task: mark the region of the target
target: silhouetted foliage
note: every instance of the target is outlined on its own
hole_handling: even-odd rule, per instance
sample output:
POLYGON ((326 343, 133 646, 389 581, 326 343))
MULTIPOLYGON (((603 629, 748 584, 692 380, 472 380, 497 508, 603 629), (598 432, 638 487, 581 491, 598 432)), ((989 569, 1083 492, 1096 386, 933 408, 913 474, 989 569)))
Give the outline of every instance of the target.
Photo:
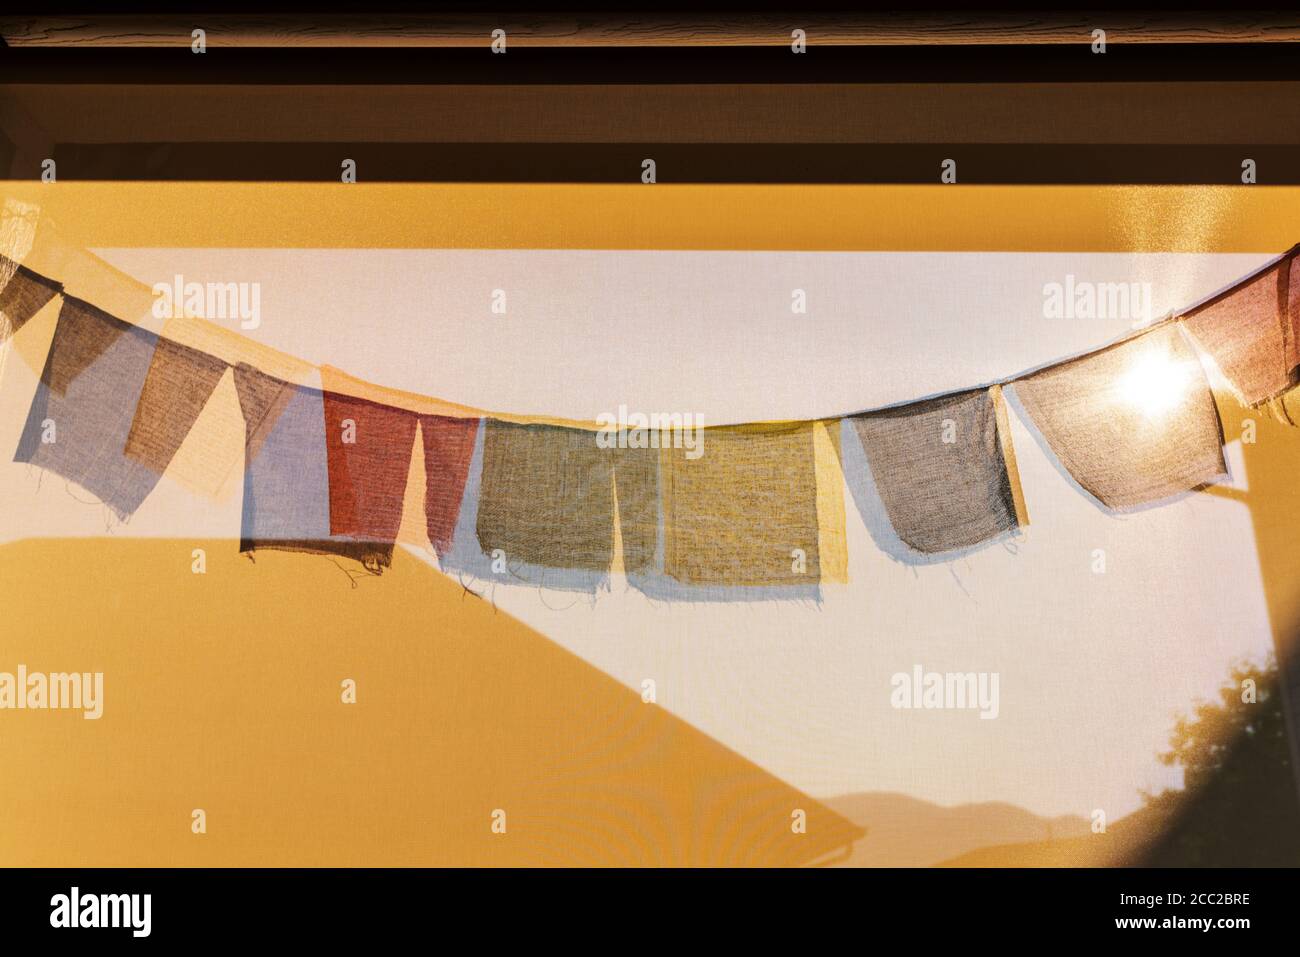
POLYGON ((1165 765, 1180 767, 1184 773, 1184 790, 1167 789, 1159 794, 1145 794, 1146 807, 1139 814, 1164 823, 1139 863, 1149 866, 1300 866, 1300 799, 1292 766, 1276 661, 1270 656, 1262 665, 1243 661, 1233 666, 1216 699, 1198 703, 1190 714, 1178 717, 1170 741, 1170 750, 1158 756, 1165 765))

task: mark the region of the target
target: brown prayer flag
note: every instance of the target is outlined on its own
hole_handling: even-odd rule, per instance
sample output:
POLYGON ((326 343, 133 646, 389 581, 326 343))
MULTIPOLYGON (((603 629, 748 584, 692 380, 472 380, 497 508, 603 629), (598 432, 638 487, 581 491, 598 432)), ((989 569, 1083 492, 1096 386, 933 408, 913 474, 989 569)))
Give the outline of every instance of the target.
POLYGON ((1110 509, 1136 507, 1194 489, 1225 476, 1221 426, 1210 388, 1199 362, 1177 325, 1171 323, 1099 352, 1042 371, 1015 382, 1015 393, 1059 460, 1080 485, 1110 509))
POLYGON ((0 255, 0 344, 19 330, 61 290, 60 285, 0 255))
POLYGON ((223 361, 160 337, 153 353, 126 442, 126 454, 160 474, 165 472, 206 405, 227 367, 223 361))
POLYGON ((1213 359, 1241 401, 1253 406, 1279 395, 1298 383, 1294 371, 1300 361, 1300 347, 1297 343, 1297 334, 1300 330, 1300 311, 1295 305, 1300 294, 1292 280, 1300 280, 1295 268, 1296 257, 1292 254, 1250 281, 1191 311, 1183 321, 1197 342, 1213 359))

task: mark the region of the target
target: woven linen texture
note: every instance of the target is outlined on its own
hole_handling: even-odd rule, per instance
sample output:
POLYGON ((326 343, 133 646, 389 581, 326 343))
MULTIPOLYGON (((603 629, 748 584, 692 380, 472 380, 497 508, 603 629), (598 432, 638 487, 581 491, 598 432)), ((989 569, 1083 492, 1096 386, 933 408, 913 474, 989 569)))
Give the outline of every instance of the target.
POLYGON ((852 417, 851 422, 863 446, 872 477, 893 529, 902 541, 919 552, 936 553, 970 547, 1019 527, 1008 466, 1003 454, 994 395, 988 390, 977 390, 852 417))
POLYGON ((325 391, 323 395, 324 429, 328 466, 330 530, 332 534, 395 544, 401 522, 407 481, 414 445, 417 421, 413 413, 369 401, 325 391))
POLYGON ((1256 405, 1286 391, 1297 383, 1294 371, 1300 360, 1300 346, 1296 342, 1300 327, 1300 291, 1292 280, 1300 280, 1295 270, 1296 260, 1293 254, 1250 281, 1191 313, 1184 321, 1197 342, 1213 359, 1239 398, 1248 405, 1256 405))
POLYGON ((614 517, 617 510, 624 570, 642 570, 654 564, 659 532, 659 451, 653 448, 600 448, 595 431, 537 424, 517 424, 488 419, 485 425, 476 528, 480 548, 485 556, 500 548, 515 578, 585 591, 610 572, 613 564, 615 539, 614 517), (537 574, 547 569, 574 572, 573 576, 537 574))
POLYGON ((520 562, 543 568, 603 572, 611 568, 613 553, 613 460, 609 450, 599 448, 594 431, 543 425, 522 425, 491 419, 486 420, 480 493, 476 527, 480 547, 486 555, 500 548, 512 566, 520 562))
POLYGON ((1014 383, 1016 395, 1062 465, 1086 491, 1112 510, 1136 507, 1194 489, 1226 476, 1221 427, 1211 390, 1197 358, 1174 323, 1086 357, 1046 369, 1014 383))
POLYGON ((126 454, 159 474, 165 472, 208 402, 227 367, 223 361, 159 337, 144 381, 125 447, 126 454))
POLYGON ((440 555, 446 553, 451 547, 460 511, 479 426, 478 418, 459 418, 436 415, 420 415, 419 419, 426 469, 425 508, 428 539, 440 555))
POLYGON ((648 572, 656 567, 660 528, 660 452, 654 448, 610 448, 607 453, 612 459, 623 569, 625 573, 648 572))
POLYGON ((678 581, 690 585, 743 586, 814 584, 819 582, 819 532, 813 422, 788 424, 761 424, 705 429, 701 455, 692 459, 685 448, 662 449, 664 572, 678 581), (796 549, 803 553, 802 563, 797 560, 796 549))

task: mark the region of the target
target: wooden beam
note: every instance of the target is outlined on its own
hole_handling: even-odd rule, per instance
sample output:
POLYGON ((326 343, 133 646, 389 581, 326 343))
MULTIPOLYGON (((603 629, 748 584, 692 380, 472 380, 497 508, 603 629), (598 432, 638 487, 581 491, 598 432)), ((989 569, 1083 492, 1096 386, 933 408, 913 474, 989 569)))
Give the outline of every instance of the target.
POLYGON ((0 86, 0 119, 7 103, 38 119, 54 142, 88 144, 263 142, 274 143, 610 143, 997 144, 1251 144, 1300 145, 1300 81, 1221 82, 969 84, 958 94, 944 84, 558 85, 251 85, 234 88, 219 85, 27 84, 0 86))
POLYGON ((511 14, 313 15, 310 20, 283 14, 0 16, 0 34, 10 46, 83 47, 161 47, 190 44, 193 28, 205 29, 208 45, 286 47, 488 47, 493 29, 505 29, 510 46, 778 46, 790 44, 792 29, 804 29, 809 45, 1073 44, 1090 42, 1093 29, 1106 29, 1108 43, 1300 42, 1300 12, 1224 13, 1205 12, 1155 13, 1097 11, 1093 13, 958 13, 725 15, 607 14, 511 14))

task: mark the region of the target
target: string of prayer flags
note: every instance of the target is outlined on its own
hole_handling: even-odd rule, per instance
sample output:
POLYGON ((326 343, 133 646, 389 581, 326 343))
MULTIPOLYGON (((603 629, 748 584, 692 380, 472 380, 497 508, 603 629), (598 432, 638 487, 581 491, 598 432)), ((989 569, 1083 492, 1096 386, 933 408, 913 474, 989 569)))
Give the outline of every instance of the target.
MULTIPOLYGON (((818 597, 821 582, 845 580, 843 487, 846 476, 866 513, 877 499, 897 540, 913 555, 951 556, 1027 525, 1000 384, 824 421, 619 431, 617 438, 578 423, 483 412, 366 383, 327 367, 321 370, 215 327, 172 320, 161 337, 63 292, 59 284, 0 256, 0 341, 62 293, 52 341, 15 456, 87 489, 125 521, 166 473, 187 468, 230 475, 239 450, 223 440, 232 429, 243 432, 245 480, 240 549, 279 548, 355 558, 374 573, 390 564, 397 541, 430 541, 445 568, 560 589, 595 591, 618 569, 645 594, 688 601, 818 597), (230 368, 236 399, 207 414, 230 368), (187 442, 202 417, 209 438, 187 442), (423 521, 417 484, 424 463, 423 521)), ((1012 388, 1026 416, 1076 483, 1108 509, 1135 509, 1224 478, 1223 434, 1213 395, 1193 344, 1202 345, 1243 401, 1253 405, 1286 393, 1300 370, 1300 277, 1295 251, 1177 319, 1143 329, 1119 343, 1018 378, 1012 388)), ((134 315, 142 310, 147 291, 104 277, 94 288, 134 315)))
POLYGON ((131 516, 156 485, 162 473, 125 453, 136 409, 157 343, 155 334, 119 320, 76 298, 64 297, 43 371, 14 459, 51 471, 91 492, 124 521, 131 516))
POLYGON ((1019 528, 1023 520, 1017 505, 1018 478, 1008 468, 1009 439, 1000 414, 1001 395, 987 388, 849 417, 866 456, 873 482, 892 526, 901 541, 919 553, 934 554, 972 547, 1019 528))
POLYGON ((1189 491, 1226 477, 1222 429, 1211 390, 1200 364, 1177 324, 1167 324, 1096 353, 1044 369, 1015 382, 1016 395, 1062 465, 1085 491, 1109 508, 1118 510, 1134 508, 1189 491))

